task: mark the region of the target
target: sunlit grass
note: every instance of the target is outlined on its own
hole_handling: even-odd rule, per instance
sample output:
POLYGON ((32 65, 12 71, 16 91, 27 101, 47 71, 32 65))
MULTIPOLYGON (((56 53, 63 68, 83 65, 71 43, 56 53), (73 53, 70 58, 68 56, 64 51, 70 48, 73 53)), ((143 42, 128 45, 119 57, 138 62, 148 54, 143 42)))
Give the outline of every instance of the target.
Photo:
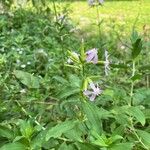
MULTIPOLYGON (((106 0, 103 7, 99 7, 100 19, 103 20, 103 25, 105 26, 106 32, 109 30, 111 30, 113 28, 122 30, 127 33, 129 33, 132 29, 133 26, 136 20, 136 26, 137 30, 141 31, 143 30, 143 26, 145 25, 149 26, 150 24, 150 2, 149 0, 145 0, 141 1, 142 0, 136 1, 108 1, 106 0)), ((94 26, 92 27, 91 25, 96 23, 98 19, 97 17, 96 8, 93 8, 89 7, 86 1, 76 1, 78 2, 73 2, 71 3, 71 7, 73 11, 71 15, 71 17, 75 23, 77 23, 81 29, 87 31, 92 29, 94 33, 95 28, 94 26)))

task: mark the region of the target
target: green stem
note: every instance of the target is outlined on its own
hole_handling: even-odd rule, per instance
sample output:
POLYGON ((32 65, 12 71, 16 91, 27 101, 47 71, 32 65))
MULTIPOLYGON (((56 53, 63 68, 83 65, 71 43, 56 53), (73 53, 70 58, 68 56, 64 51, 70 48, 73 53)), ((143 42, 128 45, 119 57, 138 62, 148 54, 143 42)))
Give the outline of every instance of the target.
MULTIPOLYGON (((28 113, 20 103, 20 102, 16 100, 17 105, 21 108, 22 112, 26 113, 24 114, 26 115, 30 118, 33 119, 33 117, 30 115, 28 113)), ((40 125, 38 126, 42 126, 42 129, 45 130, 45 129, 34 117, 34 120, 35 124, 40 125)))
MULTIPOLYGON (((134 85, 134 81, 131 81, 131 85, 130 94, 130 101, 129 106, 132 106, 133 96, 134 85)), ((135 64, 135 60, 133 60, 132 65, 132 77, 135 76, 135 70, 136 72, 135 64)))
POLYGON ((131 130, 138 140, 140 144, 141 142, 141 144, 146 150, 150 150, 149 149, 142 141, 138 134, 136 133, 132 120, 131 121, 131 130))
POLYGON ((53 5, 55 16, 57 22, 58 15, 57 17, 57 10, 56 5, 54 0, 52 1, 53 3, 53 5))
POLYGON ((101 42, 101 34, 100 23, 100 19, 99 6, 97 4, 96 9, 98 22, 98 27, 99 39, 101 42))

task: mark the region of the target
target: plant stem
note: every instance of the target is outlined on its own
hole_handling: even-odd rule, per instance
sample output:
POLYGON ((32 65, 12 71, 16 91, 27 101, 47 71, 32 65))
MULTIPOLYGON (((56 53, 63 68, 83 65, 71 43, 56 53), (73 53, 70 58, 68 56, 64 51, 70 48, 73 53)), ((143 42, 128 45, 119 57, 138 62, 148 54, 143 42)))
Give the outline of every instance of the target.
MULTIPOLYGON (((130 94, 130 101, 129 106, 132 106, 133 95, 134 85, 134 81, 131 81, 131 85, 130 94)), ((132 65, 132 77, 135 76, 135 70, 136 72, 135 64, 135 60, 133 60, 132 65)))
MULTIPOLYGON (((21 108, 22 112, 24 112, 26 116, 27 114, 29 118, 33 119, 33 117, 27 113, 27 112, 24 108, 20 103, 20 102, 16 100, 17 105, 21 108)), ((36 124, 42 127, 43 130, 45 130, 45 126, 44 128, 34 117, 34 120, 35 124, 36 124)))
POLYGON ((55 16, 57 22, 58 15, 57 17, 57 10, 56 5, 54 0, 52 1, 53 3, 53 5, 55 16))
POLYGON ((147 150, 149 150, 149 149, 141 140, 141 139, 138 134, 137 134, 133 125, 133 122, 131 122, 131 129, 134 134, 143 147, 147 150))
POLYGON ((98 27, 99 39, 101 42, 101 34, 100 23, 100 19, 99 6, 97 4, 96 8, 97 16, 98 23, 98 27))

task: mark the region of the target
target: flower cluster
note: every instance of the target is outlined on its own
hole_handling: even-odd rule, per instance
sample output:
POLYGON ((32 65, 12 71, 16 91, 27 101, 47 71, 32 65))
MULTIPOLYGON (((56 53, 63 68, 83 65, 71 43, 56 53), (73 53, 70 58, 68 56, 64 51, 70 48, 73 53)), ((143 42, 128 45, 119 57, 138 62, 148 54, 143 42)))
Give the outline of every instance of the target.
POLYGON ((86 52, 86 57, 87 55, 86 60, 87 62, 91 62, 95 64, 99 63, 98 62, 98 55, 97 55, 98 53, 98 49, 94 48, 95 49, 92 49, 86 52))
POLYGON ((88 0, 88 2, 89 6, 93 6, 97 4, 102 5, 104 1, 105 0, 88 0))
MULTIPOLYGON (((92 62, 90 63, 97 64, 98 62, 98 49, 97 48, 93 48, 93 49, 87 51, 85 54, 86 57, 85 58, 86 62, 88 63, 92 62)), ((68 64, 73 64, 73 62, 78 62, 79 61, 81 56, 77 53, 75 52, 69 52, 69 53, 71 56, 67 61, 68 64)))
POLYGON ((97 96, 102 93, 102 91, 99 87, 97 83, 96 85, 92 82, 90 82, 89 87, 90 85, 90 89, 88 90, 86 90, 82 93, 90 99, 90 101, 94 101, 96 97, 97 96))
MULTIPOLYGON (((98 49, 96 48, 92 48, 94 49, 91 49, 85 52, 83 50, 83 54, 81 51, 81 54, 77 54, 76 52, 70 52, 69 50, 70 58, 66 61, 70 64, 75 64, 73 63, 82 64, 84 60, 85 61, 88 63, 90 63, 97 64, 98 62, 98 49)), ((85 87, 83 93, 86 97, 88 97, 90 101, 94 101, 98 95, 100 95, 102 92, 101 88, 98 85, 98 84, 93 83, 91 79, 86 83, 89 83, 89 87, 88 89, 86 85, 86 89, 85 87)), ((104 68, 105 73, 106 77, 108 74, 110 69, 109 65, 110 65, 109 59, 109 55, 107 50, 105 50, 105 61, 103 61, 105 70, 104 68)))

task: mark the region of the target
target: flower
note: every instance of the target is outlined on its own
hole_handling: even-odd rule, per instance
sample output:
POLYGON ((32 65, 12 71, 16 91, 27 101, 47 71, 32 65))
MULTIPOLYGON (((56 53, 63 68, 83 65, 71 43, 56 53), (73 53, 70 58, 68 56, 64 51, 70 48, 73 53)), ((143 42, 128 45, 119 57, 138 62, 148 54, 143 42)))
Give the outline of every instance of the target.
POLYGON ((91 6, 93 6, 95 2, 95 0, 88 0, 88 4, 91 6))
POLYGON ((123 51, 125 48, 125 46, 123 45, 120 47, 123 51))
POLYGON ((97 52, 98 54, 98 49, 94 48, 95 49, 92 49, 86 52, 87 58, 86 56, 86 61, 89 62, 93 62, 94 64, 98 63, 98 57, 97 52))
POLYGON ((100 0, 98 1, 101 6, 103 4, 104 0, 100 0))
POLYGON ((23 64, 19 67, 24 68, 27 66, 24 64, 23 64))
POLYGON ((16 61, 17 64, 20 64, 21 61, 18 59, 16 61))
POLYGON ((21 89, 20 92, 20 93, 24 94, 22 93, 26 93, 26 90, 25 89, 21 89))
POLYGON ((105 50, 105 75, 108 76, 108 72, 110 69, 109 65, 110 63, 108 59, 109 55, 108 56, 108 52, 109 51, 105 50))
POLYGON ((91 88, 91 90, 86 90, 82 93, 90 99, 90 101, 94 101, 96 97, 97 96, 102 93, 102 90, 98 87, 98 84, 95 85, 94 84, 93 82, 90 82, 90 88, 91 88), (92 91, 91 91, 92 90, 92 91))
POLYGON ((73 64, 73 62, 69 57, 67 60, 68 65, 69 64, 73 64))
POLYGON ((29 61, 28 60, 27 65, 31 65, 31 62, 29 61))
POLYGON ((17 52, 21 55, 23 54, 23 51, 19 50, 21 51, 17 52))
POLYGON ((104 0, 88 0, 88 4, 91 6, 93 6, 97 3, 101 5, 103 4, 104 0))

